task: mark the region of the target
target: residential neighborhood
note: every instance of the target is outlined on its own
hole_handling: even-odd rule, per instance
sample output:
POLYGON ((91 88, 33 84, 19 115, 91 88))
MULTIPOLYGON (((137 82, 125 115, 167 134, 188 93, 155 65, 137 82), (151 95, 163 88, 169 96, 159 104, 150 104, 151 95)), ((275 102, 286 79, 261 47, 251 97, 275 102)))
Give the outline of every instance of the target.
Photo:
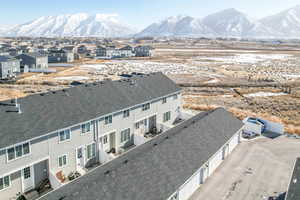
POLYGON ((97 0, 47 1, 28 0, 21 2, 12 0, 1 2, 0 11, 0 200, 300 200, 300 0, 276 1, 272 0, 256 1, 244 1, 236 0, 212 2, 200 0, 171 0, 155 1, 143 0, 101 1, 97 0))

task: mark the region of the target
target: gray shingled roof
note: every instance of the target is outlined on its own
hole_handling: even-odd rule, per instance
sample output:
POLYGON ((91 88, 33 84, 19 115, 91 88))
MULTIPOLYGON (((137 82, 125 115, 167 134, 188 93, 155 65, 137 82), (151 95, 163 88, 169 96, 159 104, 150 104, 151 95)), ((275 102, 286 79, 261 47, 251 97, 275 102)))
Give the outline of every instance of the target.
POLYGON ((291 181, 289 185, 288 191, 287 193, 286 200, 299 200, 300 198, 300 159, 299 157, 296 161, 294 169, 292 176, 291 181))
POLYGON ((56 190, 41 198, 43 200, 59 200, 62 196, 64 200, 144 200, 165 200, 172 194, 186 181, 241 128, 244 123, 232 116, 232 114, 221 108, 213 111, 202 113, 190 119, 160 135, 152 140, 132 150, 120 157, 104 165, 99 167, 82 177, 56 190))
POLYGON ((111 81, 99 82, 95 84, 82 85, 67 89, 58 91, 54 94, 50 92, 43 95, 38 94, 19 99, 17 100, 21 105, 22 114, 15 113, 16 108, 8 101, 0 102, 0 149, 4 147, 55 131, 64 128, 68 127, 114 112, 164 96, 181 91, 175 84, 175 83, 161 73, 139 76, 135 76, 130 79, 136 80, 136 84, 134 85, 127 81, 111 81))

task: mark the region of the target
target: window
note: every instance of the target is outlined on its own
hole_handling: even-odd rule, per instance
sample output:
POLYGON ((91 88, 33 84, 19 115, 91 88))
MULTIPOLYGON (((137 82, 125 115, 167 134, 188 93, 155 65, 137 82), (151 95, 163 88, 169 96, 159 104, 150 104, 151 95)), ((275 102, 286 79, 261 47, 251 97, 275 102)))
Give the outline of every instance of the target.
POLYGON ((59 167, 63 167, 63 166, 67 165, 67 155, 62 155, 64 156, 60 156, 59 159, 59 167))
POLYGON ((125 110, 124 112, 123 110, 123 118, 126 118, 130 116, 130 111, 129 110, 125 110))
POLYGON ((61 142, 65 141, 70 140, 70 130, 65 130, 60 132, 59 133, 59 141, 61 142))
POLYGON ((127 129, 122 131, 121 132, 121 142, 124 142, 130 140, 130 128, 127 129))
POLYGON ((167 98, 163 98, 162 100, 162 104, 168 103, 167 102, 167 98))
POLYGON ((178 95, 176 93, 173 97, 174 100, 178 99, 178 95))
POLYGON ((14 160, 14 159, 22 157, 28 155, 30 152, 29 143, 25 143, 21 145, 18 145, 14 147, 7 149, 7 155, 8 161, 14 160))
POLYGON ((82 133, 85 133, 90 132, 91 128, 91 123, 85 123, 87 124, 83 124, 81 125, 82 133))
POLYGON ((135 128, 138 129, 139 129, 140 125, 140 122, 136 122, 138 123, 135 123, 135 128))
POLYGON ((163 121, 165 122, 170 120, 171 118, 171 112, 170 111, 163 114, 163 121))
POLYGON ((90 159, 96 156, 96 145, 94 142, 93 144, 87 145, 87 159, 90 159))
POLYGON ((10 176, 6 176, 2 178, 0 178, 0 191, 10 186, 10 176))
POLYGON ((145 119, 140 121, 136 123, 135 124, 135 128, 138 129, 141 127, 139 126, 144 126, 142 125, 147 126, 148 121, 146 120, 148 119, 145 119))
POLYGON ((145 111, 150 109, 150 103, 146 103, 148 104, 144 104, 142 107, 142 110, 145 111))
POLYGON ((107 144, 108 140, 107 136, 103 136, 103 144, 107 144))
POLYGON ((105 124, 108 125, 106 124, 111 124, 112 122, 112 115, 105 117, 105 124))

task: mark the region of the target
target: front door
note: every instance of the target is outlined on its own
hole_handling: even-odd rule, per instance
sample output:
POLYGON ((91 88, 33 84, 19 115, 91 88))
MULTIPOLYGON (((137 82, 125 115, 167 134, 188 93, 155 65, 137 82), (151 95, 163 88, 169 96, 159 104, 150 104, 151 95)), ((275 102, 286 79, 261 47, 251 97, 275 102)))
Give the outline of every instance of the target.
POLYGON ((34 177, 33 166, 29 166, 31 167, 27 167, 22 170, 22 176, 23 188, 23 192, 26 192, 31 190, 34 189, 34 177))
POLYGON ((85 164, 84 161, 84 147, 79 147, 78 149, 77 147, 76 154, 76 158, 77 170, 78 168, 83 169, 85 164))
POLYGON ((156 115, 155 115, 149 118, 149 131, 153 130, 153 128, 156 128, 156 115))
POLYGON ((116 145, 115 146, 116 141, 115 136, 115 132, 112 133, 111 132, 109 136, 110 140, 109 138, 110 146, 110 151, 113 147, 114 149, 116 145))

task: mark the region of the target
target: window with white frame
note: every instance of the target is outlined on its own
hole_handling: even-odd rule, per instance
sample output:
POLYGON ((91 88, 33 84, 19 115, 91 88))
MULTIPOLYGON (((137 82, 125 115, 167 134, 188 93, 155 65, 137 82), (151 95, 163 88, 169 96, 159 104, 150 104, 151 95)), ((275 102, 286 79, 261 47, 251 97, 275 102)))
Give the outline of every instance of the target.
POLYGON ((170 120, 171 118, 171 112, 170 111, 163 114, 163 122, 166 122, 170 120))
POLYGON ((0 191, 4 189, 9 187, 11 183, 10 176, 6 176, 1 178, 0 179, 0 191))
POLYGON ((67 130, 61 131, 59 133, 59 141, 61 142, 70 140, 70 136, 71 138, 70 134, 70 130, 68 128, 67 130))
POLYGON ((63 167, 67 165, 67 155, 62 155, 64 156, 60 156, 58 159, 59 164, 58 162, 59 166, 59 167, 63 167))
POLYGON ((83 134, 86 133, 90 132, 91 128, 91 124, 89 121, 88 123, 82 124, 81 127, 81 131, 83 134))
POLYGON ((30 154, 30 150, 29 143, 23 143, 25 144, 17 145, 15 146, 7 149, 7 157, 8 161, 9 161, 19 158, 26 156, 26 155, 30 154))
POLYGON ((167 102, 167 98, 166 97, 162 99, 162 104, 168 103, 167 102))
POLYGON ((130 128, 126 129, 122 131, 121 132, 121 142, 125 142, 130 140, 130 128))
POLYGON ((112 115, 108 116, 106 116, 105 119, 105 124, 108 125, 106 124, 111 124, 112 122, 112 115))
POLYGON ((126 118, 130 116, 130 110, 127 110, 123 111, 123 118, 126 118))
POLYGON ((93 144, 87 145, 87 159, 90 159, 96 156, 96 145, 94 142, 93 144))
POLYGON ((147 122, 148 124, 147 119, 143 119, 145 120, 142 120, 138 122, 135 123, 135 128, 138 129, 142 126, 145 125, 143 126, 147 126, 147 122))
POLYGON ((142 111, 145 111, 150 109, 150 103, 146 103, 148 104, 144 104, 142 107, 142 111))

